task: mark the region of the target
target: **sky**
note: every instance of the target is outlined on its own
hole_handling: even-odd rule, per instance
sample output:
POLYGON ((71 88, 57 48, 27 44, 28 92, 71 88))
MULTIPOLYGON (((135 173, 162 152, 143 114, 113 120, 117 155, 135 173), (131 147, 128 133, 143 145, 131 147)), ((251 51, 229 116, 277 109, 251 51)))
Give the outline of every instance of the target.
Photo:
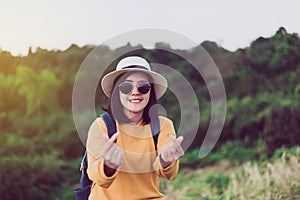
POLYGON ((189 38, 199 44, 207 40, 212 41, 227 49, 232 51, 249 46, 251 42, 261 36, 270 38, 281 27, 285 27, 289 33, 300 33, 300 1, 294 0, 208 0, 153 0, 149 1, 143 0, 55 0, 48 1, 41 0, 0 0, 0 50, 10 51, 14 55, 26 55, 30 46, 34 50, 39 47, 51 50, 59 49, 64 51, 72 44, 83 46, 88 44, 99 45, 117 35, 137 29, 148 28, 155 28, 171 30, 179 33, 189 38))

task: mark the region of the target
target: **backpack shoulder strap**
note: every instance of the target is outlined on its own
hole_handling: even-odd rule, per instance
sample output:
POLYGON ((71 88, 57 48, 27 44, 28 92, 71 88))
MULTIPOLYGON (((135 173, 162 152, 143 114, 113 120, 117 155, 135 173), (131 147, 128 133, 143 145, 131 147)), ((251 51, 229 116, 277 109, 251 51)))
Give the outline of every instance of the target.
POLYGON ((156 153, 157 151, 157 145, 158 139, 160 132, 160 122, 158 117, 157 117, 153 120, 151 120, 150 125, 152 133, 152 135, 154 142, 156 153))
MULTIPOLYGON (((81 178, 80 183, 81 186, 84 187, 91 184, 93 182, 88 178, 87 171, 88 163, 87 156, 87 152, 86 150, 82 160, 80 170, 82 171, 83 175, 81 178)), ((116 132, 116 123, 110 115, 107 112, 103 114, 102 113, 101 117, 104 121, 108 130, 108 134, 109 138, 116 132)))
POLYGON ((108 131, 108 135, 110 139, 117 131, 116 127, 116 123, 114 119, 112 118, 108 112, 105 112, 105 113, 101 115, 101 117, 104 121, 106 125, 108 131))

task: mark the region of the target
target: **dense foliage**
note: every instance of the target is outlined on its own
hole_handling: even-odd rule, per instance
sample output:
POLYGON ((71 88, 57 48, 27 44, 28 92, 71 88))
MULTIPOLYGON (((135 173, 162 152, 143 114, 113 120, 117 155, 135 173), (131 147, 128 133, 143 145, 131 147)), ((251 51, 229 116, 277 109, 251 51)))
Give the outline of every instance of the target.
MULTIPOLYGON (((34 51, 30 48, 27 56, 14 56, 6 51, 0 51, 0 138, 1 142, 0 157, 0 195, 2 199, 73 199, 72 190, 78 186, 79 174, 78 167, 84 148, 77 134, 72 117, 72 90, 77 71, 88 54, 93 50, 94 46, 79 47, 73 44, 67 50, 47 50, 39 48, 34 51)), ((224 158, 243 161, 249 156, 253 159, 261 159, 261 155, 272 156, 275 150, 283 146, 290 147, 300 144, 300 131, 297 127, 300 121, 300 39, 296 33, 291 34, 281 27, 271 38, 259 38, 251 43, 250 47, 232 52, 226 50, 212 42, 205 42, 200 45, 183 53, 190 57, 197 56, 200 46, 204 47, 216 63, 223 76, 227 98, 227 113, 225 125, 214 154, 202 160, 209 164, 224 158), (237 147, 245 151, 236 151, 237 147)), ((210 100, 206 86, 200 75, 182 58, 170 51, 165 51, 158 49, 152 50, 140 49, 129 54, 144 56, 151 61, 171 66, 183 75, 188 80, 198 96, 201 112, 201 122, 196 138, 191 145, 190 150, 198 148, 201 144, 210 119, 210 100)), ((173 119, 176 128, 180 121, 179 105, 172 92, 168 92, 159 103, 167 106, 169 117, 173 119)), ((215 193, 220 194, 230 184, 227 176, 211 174, 203 178, 205 183, 215 185, 215 193)), ((96 58, 99 62, 99 66, 125 50, 136 49, 128 44, 125 46, 114 50, 104 46, 98 49, 101 56, 96 58)), ((99 114, 106 105, 106 100, 99 86, 97 90, 96 109, 99 114)), ((198 166, 194 159, 189 160, 189 156, 183 158, 183 166, 198 166)), ((158 43, 158 47, 168 44, 158 43)))

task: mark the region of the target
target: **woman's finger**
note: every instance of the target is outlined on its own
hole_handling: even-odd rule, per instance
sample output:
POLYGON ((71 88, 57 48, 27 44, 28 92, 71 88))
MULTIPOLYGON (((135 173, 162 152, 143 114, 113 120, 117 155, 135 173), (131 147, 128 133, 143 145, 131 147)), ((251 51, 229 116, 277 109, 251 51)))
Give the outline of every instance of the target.
POLYGON ((176 140, 176 143, 181 145, 182 141, 183 143, 184 137, 183 136, 179 136, 176 140))
POLYGON ((171 136, 172 142, 174 146, 174 148, 177 150, 175 151, 180 153, 180 154, 184 153, 183 148, 182 150, 181 144, 184 138, 182 137, 184 136, 180 136, 176 139, 172 134, 171 136))
POLYGON ((120 166, 122 162, 123 158, 123 152, 122 151, 118 151, 116 158, 118 166, 120 166))
POLYGON ((168 162, 169 157, 168 153, 169 149, 167 147, 163 152, 162 150, 161 157, 165 162, 168 162))
POLYGON ((111 138, 109 138, 108 142, 112 144, 115 142, 120 135, 120 134, 121 133, 117 132, 114 134, 113 135, 111 138))
POLYGON ((112 168, 117 168, 120 164, 121 163, 120 160, 122 157, 122 152, 116 145, 114 146, 108 150, 108 151, 104 157, 104 160, 105 164, 112 168))
POLYGON ((177 139, 174 135, 170 135, 170 137, 172 141, 175 146, 181 146, 181 142, 182 143, 184 138, 182 137, 184 136, 179 136, 177 139))
POLYGON ((103 156, 109 151, 109 149, 115 145, 115 143, 114 143, 116 140, 120 135, 120 134, 121 133, 117 132, 110 138, 108 138, 108 136, 104 134, 102 135, 104 143, 103 147, 102 148, 100 153, 102 157, 103 156))

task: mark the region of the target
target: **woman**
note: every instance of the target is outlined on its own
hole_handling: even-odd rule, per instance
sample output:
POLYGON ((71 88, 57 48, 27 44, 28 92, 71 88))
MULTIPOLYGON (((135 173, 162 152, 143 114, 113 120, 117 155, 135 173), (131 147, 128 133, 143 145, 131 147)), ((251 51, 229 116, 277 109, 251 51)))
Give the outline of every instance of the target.
POLYGON ((164 117, 158 116, 155 107, 158 98, 162 96, 166 90, 167 86, 167 82, 165 78, 156 72, 151 71, 150 65, 145 59, 135 56, 131 56, 122 59, 117 65, 116 70, 103 77, 101 84, 103 91, 109 98, 109 102, 108 113, 116 120, 117 128, 117 132, 109 139, 107 135, 107 129, 102 118, 98 118, 94 121, 89 130, 87 142, 88 160, 88 167, 87 172, 90 178, 93 182, 91 193, 89 199, 113 200, 154 199, 164 199, 164 195, 159 192, 159 176, 170 180, 177 174, 179 162, 178 159, 185 154, 180 144, 184 141, 182 136, 176 138, 175 132, 172 121, 164 117), (160 131, 157 143, 157 152, 154 144, 150 124, 155 118, 159 119, 160 131))

